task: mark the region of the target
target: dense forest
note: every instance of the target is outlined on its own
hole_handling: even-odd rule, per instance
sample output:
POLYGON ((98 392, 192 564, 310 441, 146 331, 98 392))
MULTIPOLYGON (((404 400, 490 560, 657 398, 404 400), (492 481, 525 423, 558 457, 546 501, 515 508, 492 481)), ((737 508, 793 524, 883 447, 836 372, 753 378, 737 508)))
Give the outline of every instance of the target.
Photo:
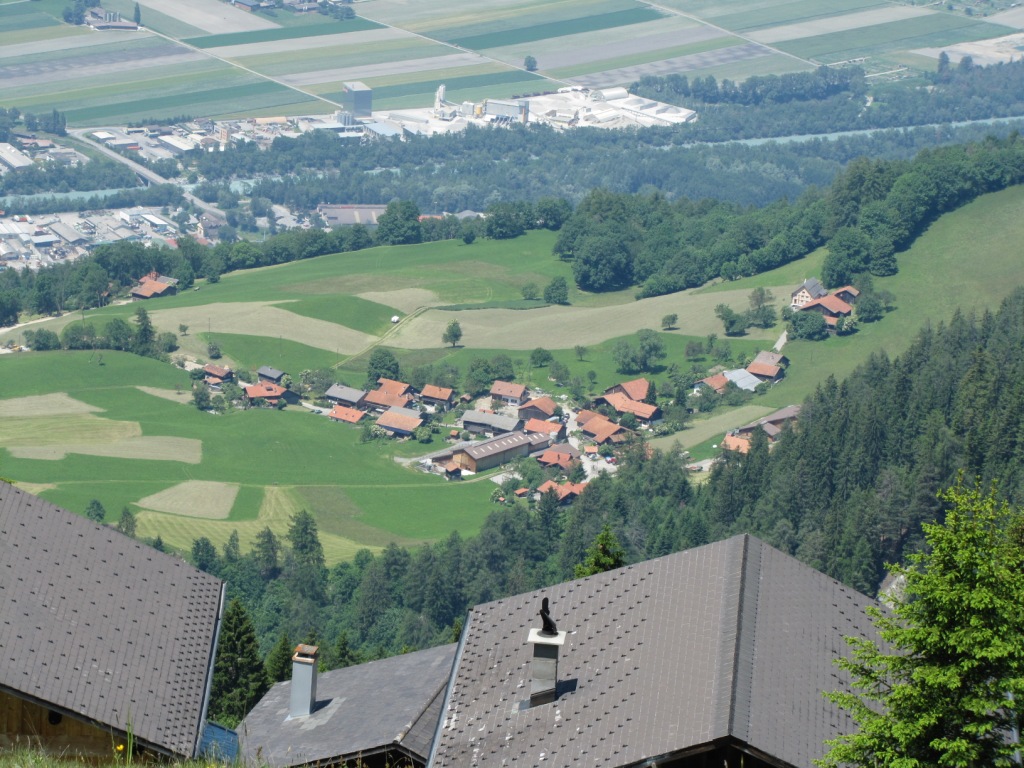
POLYGON ((629 90, 639 95, 691 108, 701 113, 698 121, 683 127, 682 133, 691 141, 726 141, 745 138, 807 134, 875 128, 902 127, 1024 115, 1024 60, 978 68, 968 56, 952 67, 947 55, 941 54, 936 72, 926 81, 916 80, 879 84, 868 89, 863 71, 856 67, 844 68, 819 67, 816 71, 751 77, 739 83, 724 78, 720 83, 711 75, 690 80, 684 75, 648 76, 633 84, 629 90))
POLYGON ((913 161, 856 160, 824 191, 810 191, 792 203, 781 201, 755 210, 716 200, 672 202, 659 193, 632 195, 599 189, 588 194, 573 212, 567 201, 546 196, 535 203, 493 203, 485 221, 467 225, 452 217, 419 221, 419 208, 410 201, 390 202, 375 234, 360 226, 324 231, 318 228, 282 232, 260 243, 243 241, 204 248, 188 237, 180 238, 176 249, 121 242, 97 247, 89 257, 35 271, 0 271, 0 324, 14 323, 21 310, 40 315, 98 306, 151 270, 176 277, 185 289, 199 276, 216 281, 226 271, 259 267, 383 244, 402 244, 461 237, 509 238, 541 226, 560 231, 554 255, 572 262, 573 275, 580 289, 598 292, 638 286, 637 298, 659 295, 697 286, 717 277, 728 279, 764 272, 801 257, 824 244, 830 249, 821 276, 830 288, 849 282, 855 274, 893 275, 898 269, 897 257, 932 220, 982 194, 1024 182, 1024 142, 1016 132, 1004 140, 994 139, 921 152, 913 161))
MULTIPOLYGON (((921 523, 942 518, 944 506, 937 492, 955 483, 958 473, 996 485, 1011 504, 1024 500, 1024 380, 1024 288, 1007 299, 998 311, 980 316, 955 315, 948 324, 922 328, 906 354, 894 360, 878 353, 843 382, 829 380, 804 402, 798 422, 770 450, 765 434, 757 432, 749 454, 725 452, 705 485, 691 486, 678 451, 649 450, 640 442, 625 448, 619 473, 595 478, 573 504, 561 508, 550 494, 536 503, 497 503, 478 535, 466 539, 455 533, 437 543, 412 550, 392 545, 375 555, 364 549, 350 562, 326 568, 312 515, 298 513, 284 542, 264 529, 251 553, 241 554, 236 537, 219 553, 207 539, 197 539, 191 554, 195 564, 228 580, 230 593, 248 608, 263 654, 295 641, 314 640, 325 646, 328 667, 454 639, 465 611, 471 605, 574 577, 577 566, 594 558, 593 544, 601 538, 606 552, 620 545, 625 562, 648 559, 743 532, 751 533, 869 595, 877 591, 886 562, 898 562, 922 546, 921 523)), ((527 478, 530 469, 514 465, 527 478)))

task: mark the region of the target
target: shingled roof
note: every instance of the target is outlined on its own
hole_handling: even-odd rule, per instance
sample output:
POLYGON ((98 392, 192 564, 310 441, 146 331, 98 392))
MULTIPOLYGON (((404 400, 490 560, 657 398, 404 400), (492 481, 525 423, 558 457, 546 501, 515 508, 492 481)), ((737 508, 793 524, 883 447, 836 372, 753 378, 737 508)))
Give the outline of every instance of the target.
POLYGON ((313 764, 321 765, 366 759, 382 752, 411 757, 420 765, 425 762, 439 719, 445 686, 449 678, 456 647, 452 644, 322 673, 317 682, 317 708, 310 716, 289 719, 291 681, 276 684, 246 717, 238 729, 243 756, 260 764, 277 767, 313 764))
POLYGON ((167 753, 194 757, 199 742, 222 605, 223 582, 186 563, 0 481, 0 670, 0 689, 73 717, 95 722, 124 734, 130 729, 137 742, 167 753))
POLYGON ((823 741, 853 728, 846 715, 821 695, 843 685, 843 674, 831 662, 847 650, 843 635, 875 636, 863 609, 873 601, 746 534, 698 548, 473 608, 465 628, 430 765, 438 768, 498 765, 537 766, 630 766, 671 763, 675 758, 725 747, 756 755, 770 765, 807 767, 824 754, 823 741), (531 647, 527 642, 529 628, 541 626, 537 614, 543 596, 550 599, 552 616, 567 634, 558 664, 559 696, 553 703, 530 707, 531 647))

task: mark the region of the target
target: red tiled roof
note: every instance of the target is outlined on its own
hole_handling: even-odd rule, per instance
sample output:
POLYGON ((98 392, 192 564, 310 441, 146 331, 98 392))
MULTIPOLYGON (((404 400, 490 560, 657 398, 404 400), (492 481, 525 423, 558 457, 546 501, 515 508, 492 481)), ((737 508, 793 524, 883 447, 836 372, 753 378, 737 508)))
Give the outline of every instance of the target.
POLYGON ((550 417, 554 415, 558 407, 554 400, 547 395, 527 401, 520 406, 520 410, 532 407, 541 411, 550 417))
POLYGON ((750 440, 736 435, 726 434, 719 446, 724 449, 736 451, 742 454, 748 453, 750 449, 750 440))
POLYGON ((777 377, 781 371, 780 366, 756 362, 753 362, 747 366, 747 371, 755 376, 773 379, 777 377))
POLYGON ((598 400, 604 400, 617 411, 623 413, 632 413, 639 418, 643 420, 649 420, 654 417, 658 410, 657 406, 652 405, 634 400, 619 392, 602 395, 598 400))
POLYGON ((398 413, 386 412, 377 419, 377 425, 385 429, 396 430, 410 433, 422 425, 423 421, 422 419, 398 413))
POLYGON ((275 399, 280 397, 285 393, 286 389, 272 382, 262 381, 256 384, 245 386, 245 393, 248 398, 253 399, 258 399, 262 398, 271 399, 275 399))
POLYGON ((719 393, 724 392, 728 383, 728 379, 725 375, 720 373, 700 380, 700 382, 710 387, 719 393))
POLYGON ((382 377, 378 379, 379 386, 377 392, 381 392, 386 394, 399 395, 403 395, 410 389, 410 385, 402 382, 382 377))
POLYGON ((847 285, 836 289, 833 293, 837 295, 842 292, 846 292, 850 294, 855 297, 859 296, 860 292, 857 288, 851 285, 847 285))
POLYGON ((827 295, 809 302, 802 307, 801 312, 819 306, 823 307, 829 312, 833 314, 848 315, 852 313, 852 307, 846 302, 834 295, 827 295))
POLYGON ((365 415, 364 411, 339 405, 335 405, 329 414, 329 417, 334 420, 354 424, 358 423, 365 415))
POLYGON ((364 402, 374 406, 387 407, 406 407, 412 398, 408 394, 392 394, 385 392, 383 388, 368 392, 364 400, 364 402))
POLYGON ((650 382, 643 377, 633 380, 618 384, 617 387, 629 398, 635 401, 642 401, 646 399, 649 392, 650 382))
POLYGON ((557 495, 560 502, 571 496, 579 496, 587 484, 586 482, 582 483, 574 483, 568 482, 560 484, 556 483, 552 480, 549 480, 537 487, 538 492, 543 494, 552 489, 557 495))
POLYGON ((205 364, 203 371, 212 376, 222 379, 230 378, 232 374, 232 370, 230 368, 212 364, 205 364))
POLYGON ((593 418, 602 415, 594 411, 583 409, 578 412, 576 419, 578 425, 582 427, 588 423, 593 418))
POLYGON ((599 443, 603 443, 611 439, 618 434, 628 432, 625 428, 612 422, 602 415, 596 414, 593 418, 589 419, 587 423, 583 428, 584 432, 592 436, 595 441, 599 443))
POLYGON ((526 397, 527 389, 524 385, 496 380, 490 390, 490 395, 494 397, 518 399, 526 397))
POLYGON ((574 460, 571 455, 550 450, 546 450, 537 460, 542 466, 559 466, 564 469, 568 469, 574 460))
POLYGON ((556 435, 562 431, 563 427, 561 423, 550 422, 534 418, 530 418, 524 426, 524 432, 535 432, 556 435))
POLYGON ((450 400, 453 394, 453 389, 444 387, 440 387, 428 384, 423 387, 421 392, 421 396, 433 399, 445 401, 450 400))

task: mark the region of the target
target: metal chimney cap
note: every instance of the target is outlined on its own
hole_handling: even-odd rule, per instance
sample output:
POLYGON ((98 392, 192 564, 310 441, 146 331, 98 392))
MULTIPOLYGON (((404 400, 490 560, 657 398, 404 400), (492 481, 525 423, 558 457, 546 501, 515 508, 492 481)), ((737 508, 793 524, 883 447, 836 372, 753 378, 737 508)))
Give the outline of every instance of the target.
POLYGON ((311 645, 299 644, 295 649, 292 659, 295 662, 310 664, 316 663, 318 657, 319 647, 311 645))

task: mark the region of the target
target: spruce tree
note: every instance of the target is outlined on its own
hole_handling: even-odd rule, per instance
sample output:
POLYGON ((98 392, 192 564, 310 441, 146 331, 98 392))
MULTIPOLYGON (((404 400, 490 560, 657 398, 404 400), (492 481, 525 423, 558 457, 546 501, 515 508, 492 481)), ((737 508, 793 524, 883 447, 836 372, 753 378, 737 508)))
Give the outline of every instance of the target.
POLYGON ((233 599, 228 606, 223 622, 214 672, 210 705, 211 719, 233 728, 260 699, 269 688, 266 671, 259 657, 256 635, 247 611, 238 599, 233 599))
POLYGON ((85 513, 87 518, 97 523, 103 523, 106 513, 102 503, 96 499, 92 499, 87 506, 85 513))
POLYGON ((587 551, 585 561, 577 565, 575 569, 575 578, 582 578, 618 568, 625 565, 625 553, 620 543, 608 524, 605 524, 592 545, 587 551))
POLYGON ((271 684, 291 679, 292 667, 292 659, 294 648, 286 631, 281 636, 270 652, 266 660, 265 665, 267 676, 271 684))

